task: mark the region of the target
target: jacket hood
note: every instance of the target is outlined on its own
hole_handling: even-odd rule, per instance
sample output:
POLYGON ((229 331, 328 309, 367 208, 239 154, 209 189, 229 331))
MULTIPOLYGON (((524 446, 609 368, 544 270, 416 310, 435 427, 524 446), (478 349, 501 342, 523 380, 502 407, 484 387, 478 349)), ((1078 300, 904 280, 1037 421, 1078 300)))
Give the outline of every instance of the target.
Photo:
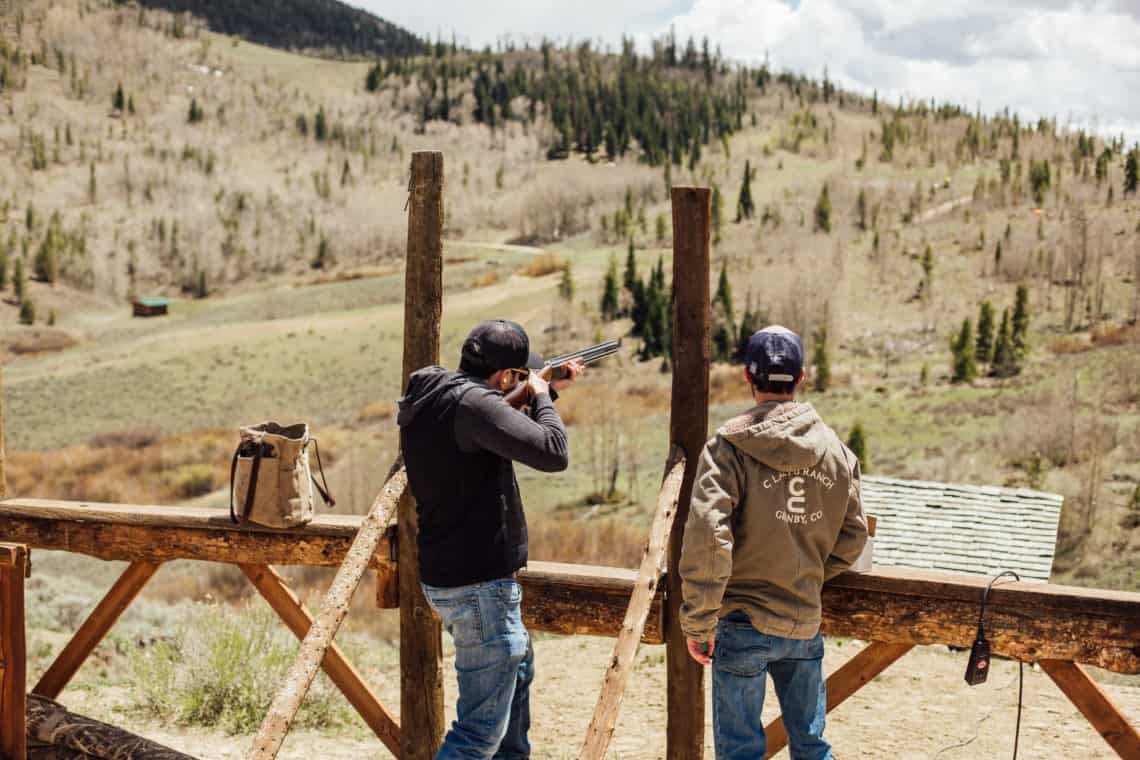
POLYGON ((409 425, 421 411, 434 405, 443 394, 458 386, 471 382, 471 378, 464 373, 451 371, 439 366, 430 366, 412 373, 404 396, 399 399, 398 406, 397 424, 401 427, 409 425))
POLYGON ((740 451, 773 469, 782 472, 791 472, 814 466, 822 459, 828 448, 835 440, 834 435, 811 405, 811 403, 792 402, 766 402, 731 420, 718 430, 719 435, 740 451))

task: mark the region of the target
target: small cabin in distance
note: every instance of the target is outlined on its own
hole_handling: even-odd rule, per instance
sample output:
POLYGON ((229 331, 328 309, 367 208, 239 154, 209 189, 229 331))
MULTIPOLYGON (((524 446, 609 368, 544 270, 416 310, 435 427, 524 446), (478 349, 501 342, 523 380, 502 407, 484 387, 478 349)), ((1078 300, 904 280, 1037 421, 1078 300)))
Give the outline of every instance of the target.
POLYGON ((133 312, 133 316, 138 317, 145 317, 162 316, 168 314, 168 300, 163 298, 142 298, 136 299, 132 302, 133 312))

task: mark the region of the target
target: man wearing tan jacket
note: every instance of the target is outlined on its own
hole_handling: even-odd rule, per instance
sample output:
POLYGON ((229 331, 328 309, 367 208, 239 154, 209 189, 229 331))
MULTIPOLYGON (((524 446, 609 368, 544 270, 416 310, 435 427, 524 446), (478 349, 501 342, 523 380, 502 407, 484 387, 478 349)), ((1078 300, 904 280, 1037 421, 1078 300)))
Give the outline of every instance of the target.
POLYGON ((700 663, 713 665, 714 736, 717 760, 754 760, 765 756, 767 743, 761 718, 767 672, 771 673, 781 708, 793 760, 833 760, 830 745, 823 738, 826 709, 825 685, 822 672, 821 589, 823 582, 850 568, 861 553, 868 535, 861 503, 859 461, 809 404, 794 401, 795 391, 804 380, 802 340, 788 329, 773 325, 752 335, 745 356, 745 373, 757 405, 726 423, 704 447, 697 471, 680 563, 683 592, 681 622, 692 657, 700 663))

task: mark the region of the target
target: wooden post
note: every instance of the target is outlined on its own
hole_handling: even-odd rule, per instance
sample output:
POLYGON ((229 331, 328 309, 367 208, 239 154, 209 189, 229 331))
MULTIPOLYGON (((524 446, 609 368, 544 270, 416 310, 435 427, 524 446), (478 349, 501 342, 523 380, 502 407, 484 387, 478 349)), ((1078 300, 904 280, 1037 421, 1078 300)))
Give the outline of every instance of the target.
POLYGON ((7 498, 6 469, 6 455, 3 416, 3 381, 2 374, 3 368, 0 363, 0 499, 7 498))
MULTIPOLYGON (((394 756, 399 755, 399 726, 356 670, 347 660, 337 645, 332 643, 325 654, 321 665, 325 672, 363 719, 394 756)), ((304 640, 313 624, 313 618, 298 598, 283 580, 270 566, 261 565, 239 564, 240 569, 299 640, 304 640)))
POLYGON ((0 760, 26 760, 26 657, 24 603, 24 581, 29 565, 27 546, 15 544, 0 544, 0 760))
POLYGON ((1140 735, 1099 686, 1078 664, 1069 661, 1042 659, 1038 663, 1094 728, 1122 759, 1135 760, 1140 757, 1140 735))
POLYGON ((673 266, 673 371, 670 424, 670 443, 683 449, 686 465, 670 545, 666 613, 667 677, 667 760, 699 760, 703 757, 704 727, 703 669, 688 654, 685 638, 680 626, 681 584, 678 567, 697 464, 707 436, 709 397, 710 331, 710 193, 708 188, 674 187, 672 191, 672 208, 674 251, 673 266))
MULTIPOLYGON (((409 487, 398 507, 398 577, 400 612, 401 716, 401 760, 431 760, 442 743, 444 731, 442 652, 442 628, 421 592, 418 567, 416 504, 409 487)), ((401 394, 406 387, 410 374, 423 367, 438 364, 442 310, 443 154, 437 151, 417 151, 412 154, 405 287, 404 340, 401 394)))
MULTIPOLYGON (((913 648, 913 644, 872 642, 826 679, 826 712, 830 712, 892 664, 913 648)), ((767 741, 767 750, 766 759, 772 757, 787 745, 787 735, 781 716, 772 721, 765 729, 767 741)))
POLYGON ((656 514, 632 593, 630 603, 608 668, 605 675, 601 692, 579 756, 580 760, 603 760, 616 725, 617 716, 630 670, 633 663, 660 577, 676 510, 685 465, 682 459, 670 467, 660 490, 656 514))
POLYGON ((157 570, 160 566, 155 563, 137 561, 131 563, 53 661, 32 690, 36 694, 55 700, 71 679, 157 570))

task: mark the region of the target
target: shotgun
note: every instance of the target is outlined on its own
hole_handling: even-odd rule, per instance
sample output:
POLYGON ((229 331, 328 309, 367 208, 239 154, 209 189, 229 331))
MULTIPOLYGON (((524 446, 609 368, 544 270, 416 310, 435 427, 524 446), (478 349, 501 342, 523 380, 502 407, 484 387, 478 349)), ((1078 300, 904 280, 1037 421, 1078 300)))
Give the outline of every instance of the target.
MULTIPOLYGON (((532 370, 542 372, 548 367, 552 368, 550 382, 566 378, 565 365, 576 360, 588 365, 594 363, 617 353, 621 345, 620 339, 616 341, 607 341, 584 348, 577 351, 557 356, 545 361, 542 370, 532 370)), ((518 387, 510 392, 505 398, 506 402, 515 408, 521 408, 530 402, 529 385, 521 382, 518 387)))

